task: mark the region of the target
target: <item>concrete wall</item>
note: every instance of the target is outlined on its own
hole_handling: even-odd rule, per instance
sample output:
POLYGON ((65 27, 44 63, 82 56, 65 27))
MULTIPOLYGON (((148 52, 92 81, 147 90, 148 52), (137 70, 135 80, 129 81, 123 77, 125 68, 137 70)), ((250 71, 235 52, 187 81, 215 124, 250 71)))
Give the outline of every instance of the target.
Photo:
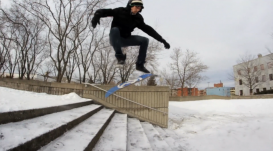
MULTIPOLYGON (((129 116, 137 118, 143 121, 145 121, 164 127, 168 127, 168 113, 169 91, 169 87, 139 86, 130 86, 120 90, 114 94, 122 96, 123 98, 112 95, 105 99, 105 92, 99 89, 89 85, 79 84, 55 83, 37 81, 33 81, 13 79, 0 78, 0 86, 5 87, 22 90, 37 92, 57 95, 61 95, 73 92, 77 93, 81 97, 92 99, 98 103, 103 105, 109 108, 112 108, 122 113, 128 114, 129 116), (131 100, 131 102, 125 99, 131 100)), ((100 88, 105 90, 109 90, 112 86, 97 86, 100 88)))

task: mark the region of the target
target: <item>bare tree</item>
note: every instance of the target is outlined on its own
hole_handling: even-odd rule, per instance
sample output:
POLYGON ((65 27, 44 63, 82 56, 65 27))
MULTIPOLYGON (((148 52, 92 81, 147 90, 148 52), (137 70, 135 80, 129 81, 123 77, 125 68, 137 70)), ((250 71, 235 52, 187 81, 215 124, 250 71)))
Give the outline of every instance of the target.
POLYGON ((183 93, 183 89, 186 85, 190 87, 190 86, 197 85, 204 77, 200 74, 203 72, 207 70, 208 68, 208 66, 204 65, 200 60, 197 53, 192 51, 188 50, 183 54, 182 50, 179 48, 175 48, 172 55, 171 56, 172 61, 171 66, 171 68, 177 75, 179 82, 180 85, 182 89, 182 95, 183 93))
POLYGON ((234 72, 237 72, 234 77, 234 79, 239 80, 240 84, 241 84, 249 88, 250 90, 250 94, 252 94, 254 89, 258 86, 259 86, 259 80, 258 78, 261 74, 261 69, 259 66, 259 60, 255 58, 255 56, 250 54, 249 55, 247 51, 245 54, 241 56, 239 60, 237 61, 238 65, 237 64, 236 69, 234 66, 234 72))
POLYGON ((11 8, 8 10, 1 9, 1 15, 2 21, 6 23, 10 28, 13 28, 14 33, 7 38, 15 43, 15 50, 18 51, 18 66, 19 78, 22 79, 26 75, 28 80, 34 77, 38 67, 45 58, 46 55, 43 54, 45 46, 45 40, 41 37, 41 33, 44 25, 42 23, 39 19, 34 17, 15 3, 12 3, 11 8))
POLYGON ((88 83, 96 83, 96 80, 100 81, 101 84, 101 81, 99 77, 100 77, 100 55, 96 53, 94 53, 93 58, 92 60, 91 58, 91 66, 88 70, 87 75, 88 73, 88 79, 89 77, 88 83))
POLYGON ((54 69, 54 64, 50 61, 47 61, 43 62, 43 63, 39 68, 39 72, 38 70, 39 75, 43 77, 45 82, 47 82, 48 78, 52 78, 52 79, 56 77, 56 73, 54 69), (53 74, 55 76, 50 76, 53 74))
MULTIPOLYGON (((1 19, 1 23, 0 34, 1 42, 2 50, 1 48, 2 53, 2 57, 5 62, 2 67, 3 73, 5 69, 6 70, 9 72, 9 77, 12 78, 14 77, 15 70, 18 63, 18 52, 15 48, 15 44, 13 40, 11 39, 13 39, 16 32, 16 29, 11 26, 7 25, 9 24, 5 22, 4 19, 1 19)), ((1 18, 3 17, 2 15, 1 18)))
MULTIPOLYGON (((100 57, 100 69, 102 81, 103 84, 108 84, 112 82, 113 82, 114 79, 117 72, 117 68, 115 68, 116 61, 115 58, 113 49, 110 47, 102 49, 99 51, 100 57)), ((109 41, 106 45, 109 45, 109 41)))
POLYGON ((75 71, 77 67, 77 62, 76 64, 77 60, 76 62, 77 58, 76 53, 73 53, 71 57, 69 58, 68 59, 67 67, 66 70, 66 74, 67 82, 70 83, 72 79, 73 75, 73 74, 75 71))
POLYGON ((11 45, 11 41, 8 42, 10 43, 6 43, 7 39, 3 38, 2 39, 1 41, 0 39, 0 77, 3 76, 4 73, 6 69, 5 67, 8 60, 9 51, 7 49, 9 48, 5 45, 11 45))
POLYGON ((160 74, 163 81, 163 85, 166 85, 170 87, 170 89, 175 89, 173 88, 179 87, 177 74, 176 74, 172 71, 171 73, 169 72, 165 69, 164 68, 161 72, 161 74, 160 74))
POLYGON ((126 48, 122 48, 122 49, 127 56, 126 63, 123 67, 119 68, 118 75, 119 73, 120 82, 122 83, 126 81, 128 81, 129 77, 132 75, 135 70, 135 64, 137 59, 139 48, 140 47, 124 47, 126 48))
POLYGON ((79 47, 81 43, 85 40, 86 29, 90 23, 91 16, 94 14, 94 10, 107 4, 112 3, 112 1, 100 0, 87 0, 83 1, 65 0, 54 1, 50 0, 41 0, 37 1, 27 0, 23 0, 23 3, 20 3, 20 6, 25 9, 33 15, 39 18, 45 25, 47 29, 48 33, 47 35, 50 49, 50 57, 53 62, 58 74, 57 75, 57 82, 61 82, 62 78, 65 73, 67 64, 70 57, 79 47))
MULTIPOLYGON (((180 86, 179 84, 178 75, 173 72, 175 71, 168 71, 165 69, 164 68, 161 72, 160 77, 162 82, 161 85, 169 86, 170 90, 173 91, 174 89, 179 87, 180 86)), ((171 91, 171 97, 173 93, 171 91)))
POLYGON ((158 54, 163 50, 163 46, 162 43, 159 42, 153 39, 151 41, 150 39, 149 45, 147 51, 147 55, 146 59, 147 65, 151 67, 152 69, 151 73, 152 72, 158 72, 158 54))
MULTIPOLYGON (((80 76, 80 81, 85 83, 88 75, 88 70, 93 67, 95 68, 98 66, 91 66, 94 65, 95 55, 100 49, 103 49, 109 47, 109 43, 107 46, 108 40, 108 32, 106 35, 106 31, 109 27, 110 20, 109 19, 107 20, 102 20, 100 25, 98 28, 94 29, 91 25, 92 24, 89 25, 86 36, 86 40, 82 43, 80 45, 77 54, 77 63, 80 76)), ((94 73, 92 73, 96 75, 97 73, 98 72, 94 73)), ((94 69, 95 71, 97 70, 95 69, 94 69)))

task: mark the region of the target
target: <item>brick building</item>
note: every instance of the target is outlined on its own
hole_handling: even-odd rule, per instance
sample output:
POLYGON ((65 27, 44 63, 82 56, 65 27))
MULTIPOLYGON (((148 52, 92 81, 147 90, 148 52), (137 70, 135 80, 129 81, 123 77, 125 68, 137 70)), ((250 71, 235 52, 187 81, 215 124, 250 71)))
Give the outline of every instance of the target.
POLYGON ((183 88, 183 95, 181 95, 182 93, 181 88, 177 89, 177 96, 195 96, 199 96, 199 92, 198 88, 183 88))
POLYGON ((223 84, 220 80, 220 83, 214 84, 214 87, 223 87, 223 84))

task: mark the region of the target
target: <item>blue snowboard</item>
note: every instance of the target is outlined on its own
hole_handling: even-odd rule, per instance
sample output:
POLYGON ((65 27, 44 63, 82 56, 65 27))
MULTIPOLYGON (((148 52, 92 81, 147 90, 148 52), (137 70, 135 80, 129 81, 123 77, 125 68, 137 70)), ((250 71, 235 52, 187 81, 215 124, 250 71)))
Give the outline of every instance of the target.
POLYGON ((105 97, 106 98, 115 92, 123 88, 135 83, 143 80, 153 75, 154 74, 146 74, 139 76, 137 79, 129 81, 127 81, 114 87, 110 89, 106 92, 105 97))

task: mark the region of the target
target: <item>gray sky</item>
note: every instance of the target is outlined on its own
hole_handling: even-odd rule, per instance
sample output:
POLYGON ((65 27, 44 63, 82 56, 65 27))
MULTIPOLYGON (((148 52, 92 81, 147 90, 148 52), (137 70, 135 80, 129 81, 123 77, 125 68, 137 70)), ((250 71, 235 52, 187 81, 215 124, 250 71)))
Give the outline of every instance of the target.
MULTIPOLYGON (((172 48, 179 47, 185 51, 186 49, 193 50, 199 53, 199 55, 204 64, 208 65, 210 67, 205 74, 209 79, 199 84, 199 88, 207 87, 209 81, 211 86, 215 83, 223 82, 225 86, 234 86, 234 82, 228 79, 227 74, 232 71, 232 67, 236 64, 237 60, 247 51, 251 54, 256 55, 260 53, 264 55, 268 54, 266 47, 273 49, 273 21, 272 17, 273 11, 273 0, 155 0, 143 0, 145 8, 142 13, 146 23, 152 26, 156 26, 159 33, 170 43, 172 48)), ((162 64, 166 64, 166 62, 170 62, 170 54, 171 50, 163 50, 161 56, 162 60, 162 64)), ((124 1, 124 5, 128 1, 124 1)))
MULTIPOLYGON (((162 51, 160 55, 160 67, 167 67, 166 64, 171 61, 170 59, 170 55, 172 48, 179 47, 183 50, 189 49, 199 53, 199 56, 204 63, 210 67, 205 74, 208 78, 207 80, 199 84, 199 88, 207 87, 209 82, 209 86, 213 86, 213 83, 219 83, 221 79, 225 86, 234 86, 234 82, 228 79, 228 73, 232 71, 232 67, 240 57, 248 51, 251 54, 256 55, 260 53, 264 55, 268 54, 266 47, 273 49, 273 39, 271 35, 273 34, 273 21, 272 17, 273 11, 273 0, 143 0, 145 8, 142 13, 146 23, 156 28, 157 32, 163 36, 171 45, 171 49, 162 51)), ((112 7, 123 7, 127 5, 128 0, 124 0, 120 3, 112 7)), ((4 4, 8 2, 7 0, 1 0, 4 4)))

